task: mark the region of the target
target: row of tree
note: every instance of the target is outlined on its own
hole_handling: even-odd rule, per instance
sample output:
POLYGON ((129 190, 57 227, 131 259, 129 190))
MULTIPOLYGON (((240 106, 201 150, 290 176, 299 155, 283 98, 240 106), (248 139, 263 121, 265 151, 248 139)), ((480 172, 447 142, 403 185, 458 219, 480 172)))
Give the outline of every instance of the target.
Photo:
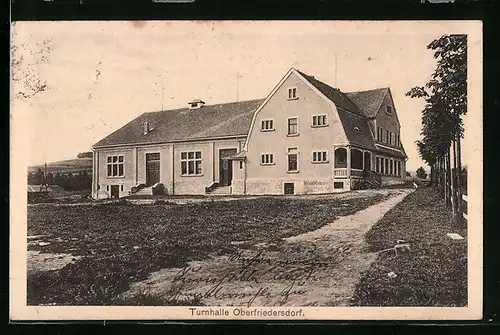
POLYGON ((65 191, 71 191, 86 190, 90 189, 92 184, 92 180, 91 176, 85 170, 77 173, 62 173, 56 172, 54 175, 50 172, 46 174, 39 168, 36 173, 29 172, 28 177, 28 184, 33 185, 58 185, 62 187, 65 191))
POLYGON ((462 185, 461 146, 460 141, 464 135, 464 127, 462 118, 467 112, 467 35, 445 35, 429 43, 427 48, 434 51, 434 57, 437 61, 437 66, 430 79, 424 86, 413 88, 405 94, 412 98, 419 98, 424 99, 426 104, 422 113, 422 139, 416 142, 420 156, 431 168, 431 183, 437 187, 444 197, 447 206, 451 207, 455 222, 461 221, 462 201, 462 185))

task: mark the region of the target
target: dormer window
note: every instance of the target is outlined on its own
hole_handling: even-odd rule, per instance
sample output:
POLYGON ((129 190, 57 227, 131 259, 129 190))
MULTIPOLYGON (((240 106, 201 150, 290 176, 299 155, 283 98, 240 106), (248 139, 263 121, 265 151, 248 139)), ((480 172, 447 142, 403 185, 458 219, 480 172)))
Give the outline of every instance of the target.
POLYGON ((288 88, 288 100, 291 100, 298 99, 297 90, 297 88, 295 87, 290 87, 292 88, 288 88))
POLYGON ((392 114, 392 107, 388 105, 386 107, 386 113, 390 115, 392 114))

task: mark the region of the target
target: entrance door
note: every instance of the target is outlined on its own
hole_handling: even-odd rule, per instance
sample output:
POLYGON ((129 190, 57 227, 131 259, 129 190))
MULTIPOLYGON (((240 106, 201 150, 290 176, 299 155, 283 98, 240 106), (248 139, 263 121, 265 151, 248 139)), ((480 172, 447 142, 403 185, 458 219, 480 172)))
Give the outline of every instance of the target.
POLYGON ((232 161, 227 158, 233 156, 237 153, 237 149, 219 149, 219 186, 230 186, 232 181, 233 174, 232 165, 232 161))
POLYGON ((119 198, 119 185, 111 185, 111 198, 119 198))
POLYGON ((364 155, 364 170, 367 171, 371 171, 371 153, 369 152, 365 152, 364 155))
POLYGON ((153 185, 159 182, 160 182, 160 153, 147 153, 146 156, 146 185, 149 186, 153 185))

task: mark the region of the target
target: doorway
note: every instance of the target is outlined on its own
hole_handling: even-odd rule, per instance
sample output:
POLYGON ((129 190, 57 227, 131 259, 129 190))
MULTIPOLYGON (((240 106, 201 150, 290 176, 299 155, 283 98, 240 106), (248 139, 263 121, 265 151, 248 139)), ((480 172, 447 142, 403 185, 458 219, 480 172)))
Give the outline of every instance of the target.
POLYGON ((160 182, 160 153, 147 153, 146 156, 146 184, 147 186, 151 186, 155 184, 160 182))
POLYGON ((237 149, 219 149, 219 186, 230 186, 232 182, 233 174, 232 160, 228 158, 237 154, 237 149))
POLYGON ((369 152, 364 152, 364 170, 367 171, 371 171, 371 153, 369 152))
POLYGON ((119 198, 119 185, 111 185, 111 198, 119 198))
POLYGON ((287 195, 293 195, 294 193, 294 183, 284 183, 284 194, 287 195))

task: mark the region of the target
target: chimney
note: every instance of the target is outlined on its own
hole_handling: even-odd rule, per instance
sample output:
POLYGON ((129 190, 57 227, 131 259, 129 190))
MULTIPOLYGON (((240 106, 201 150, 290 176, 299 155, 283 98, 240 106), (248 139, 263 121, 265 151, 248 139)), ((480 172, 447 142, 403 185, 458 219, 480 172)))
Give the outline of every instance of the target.
POLYGON ((205 102, 200 99, 196 98, 189 102, 189 109, 198 109, 202 107, 205 103, 205 102))

